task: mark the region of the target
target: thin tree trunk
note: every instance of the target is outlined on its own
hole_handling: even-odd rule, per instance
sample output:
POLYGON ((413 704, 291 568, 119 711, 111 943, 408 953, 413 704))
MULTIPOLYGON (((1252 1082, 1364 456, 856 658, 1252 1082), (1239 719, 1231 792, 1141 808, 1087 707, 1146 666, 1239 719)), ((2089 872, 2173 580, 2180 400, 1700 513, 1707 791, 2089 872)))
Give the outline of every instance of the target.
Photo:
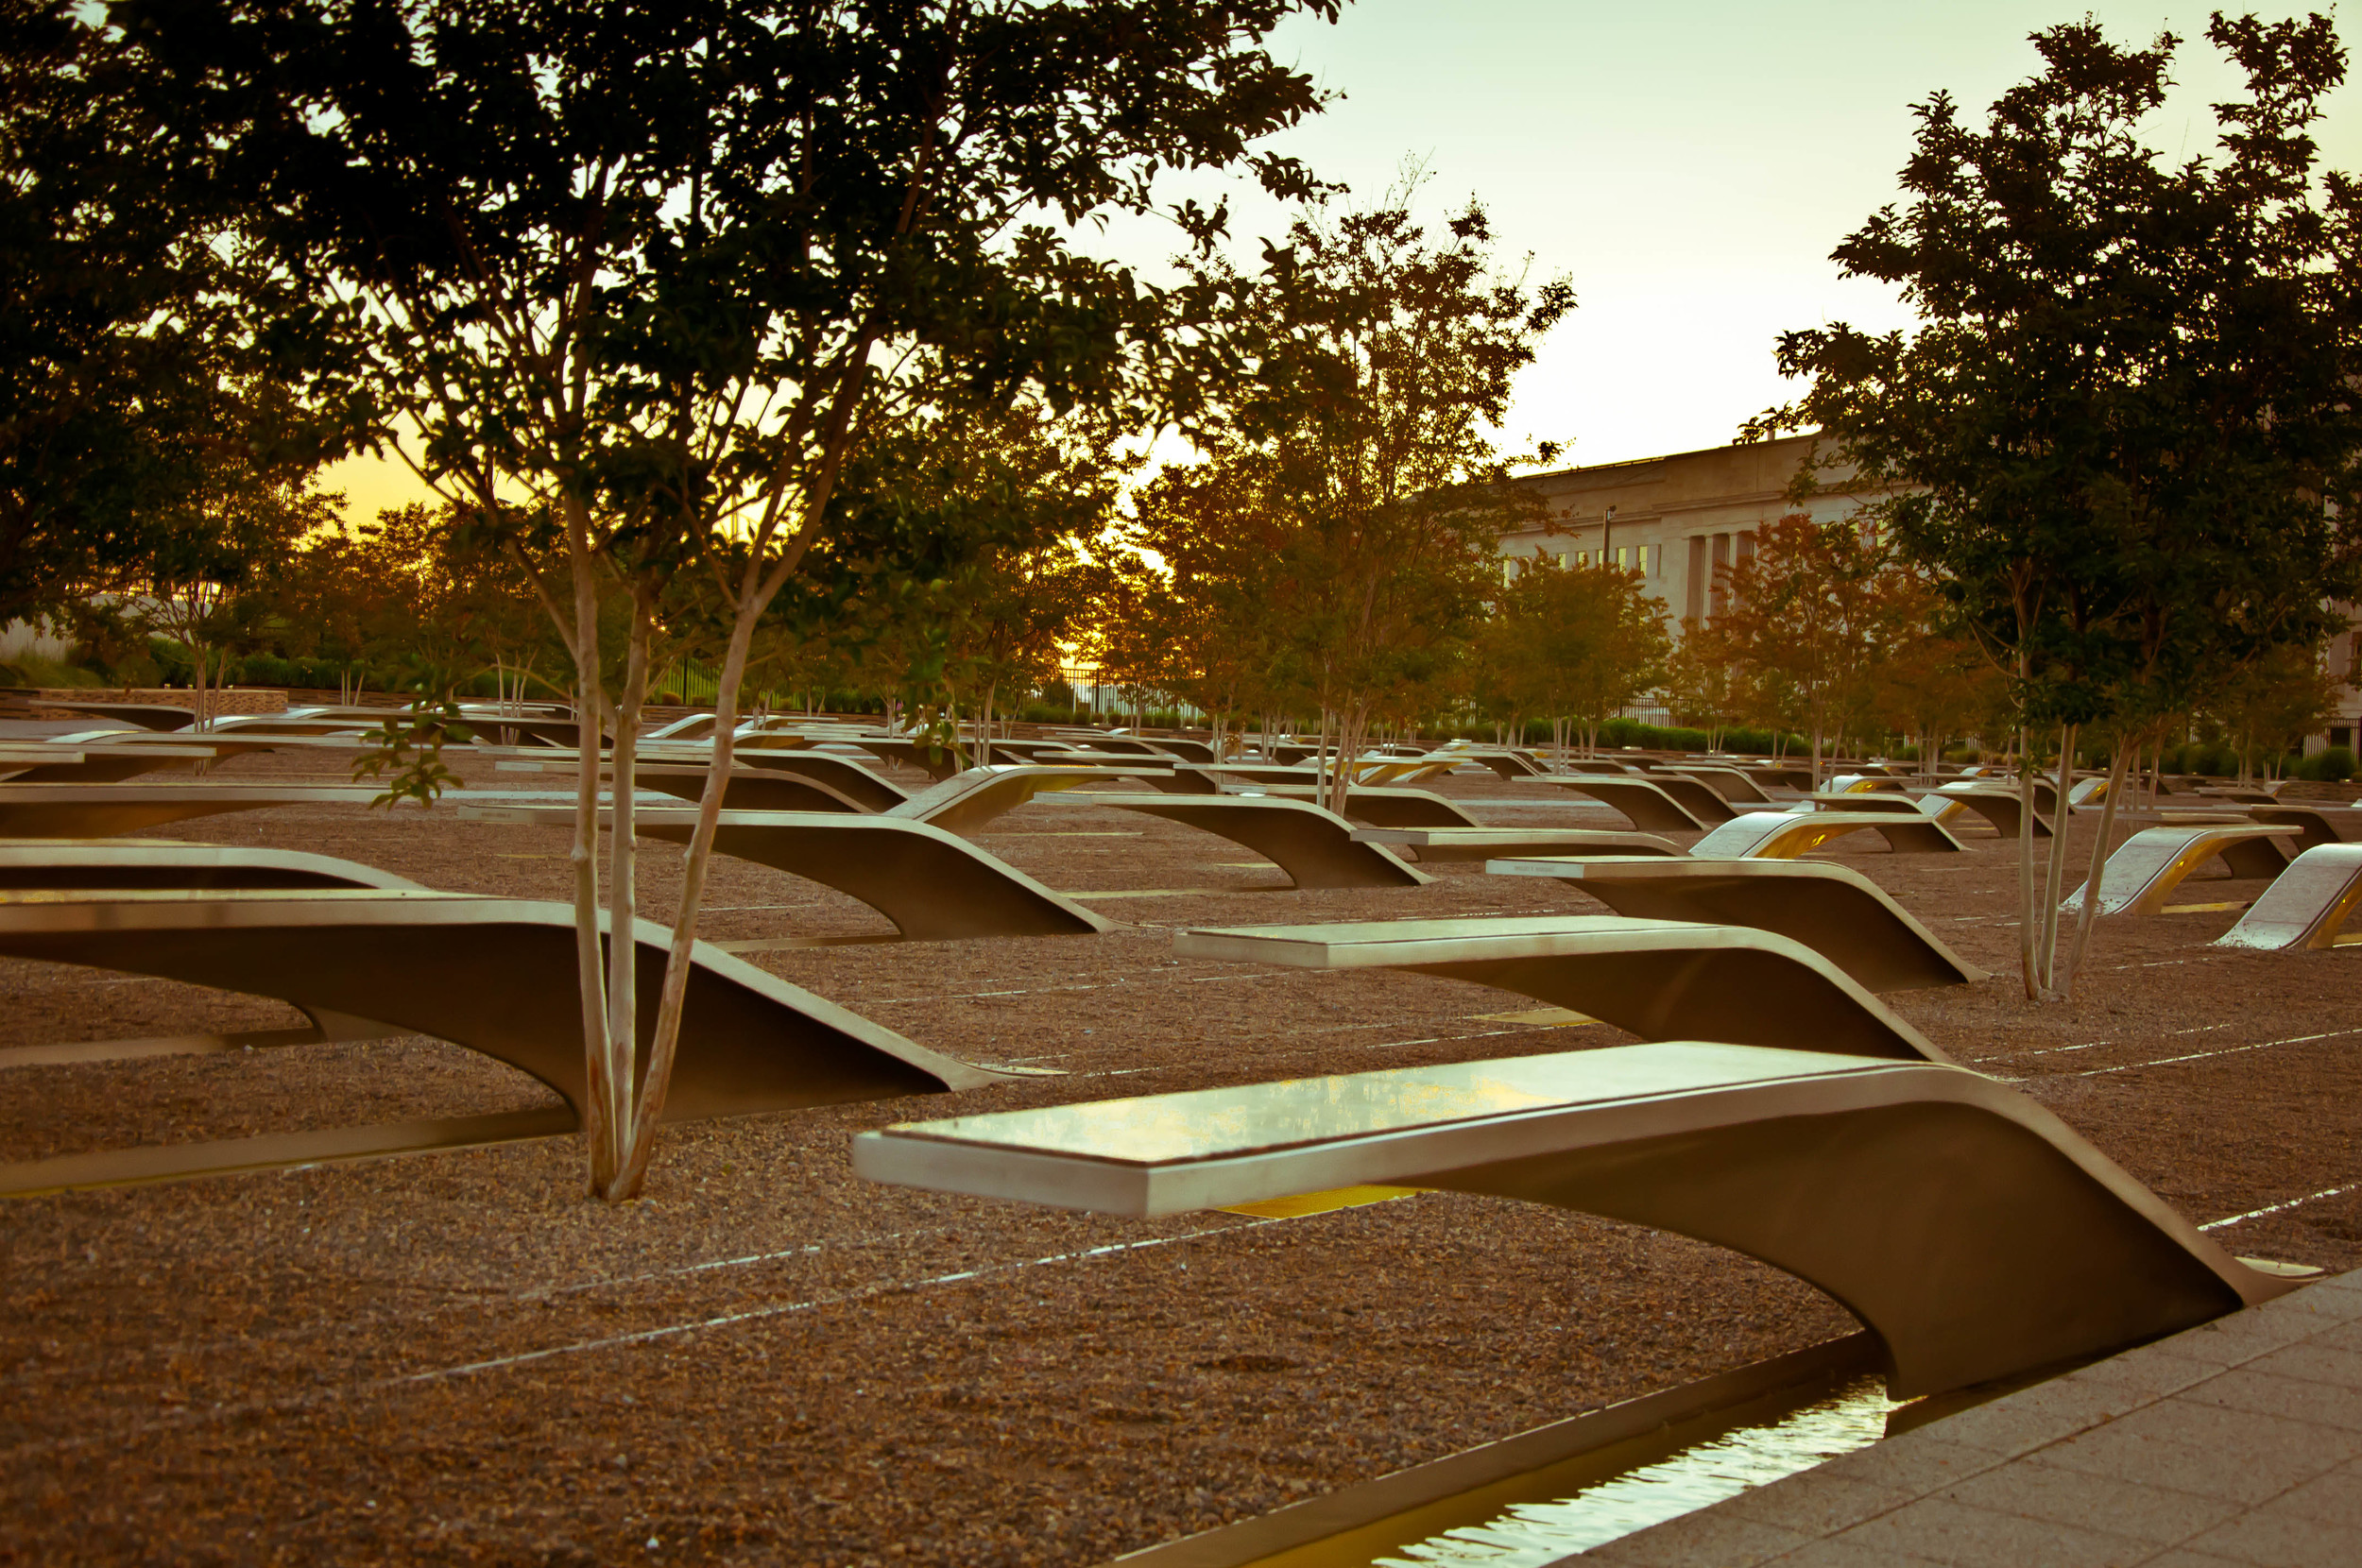
POLYGON ((2045 1000, 2057 996, 2057 955, 2063 875, 2068 855, 2068 835, 2071 825, 2071 810, 2067 799, 2080 725, 2062 725, 2054 810, 2053 837, 2050 843, 2041 942, 2042 980, 2045 1000))
POLYGON ((2028 731, 2022 724, 2017 736, 2021 759, 2018 774, 2021 818, 2019 840, 2019 941, 2022 985, 2027 1001, 2039 1001, 2036 962, 2038 938, 2036 883, 2033 851, 2036 799, 2028 731))
POLYGON ((578 502, 565 503, 575 619, 574 653, 577 687, 578 752, 575 834, 569 857, 573 871, 579 1000, 588 1087, 583 1111, 591 1193, 603 1194, 620 1167, 620 1127, 606 1046, 608 1031, 596 845, 603 730, 604 690, 599 660, 598 597, 587 520, 578 502))
POLYGON ((201 732, 208 728, 206 651, 192 628, 188 642, 193 656, 193 731, 201 732))
POLYGON ((733 762, 740 690, 762 610, 754 564, 750 564, 717 684, 712 759, 683 864, 683 880, 649 1050, 647 1070, 627 1141, 627 1156, 618 1174, 617 1198, 636 1197, 643 1184, 669 1087, 693 962, 698 906, 733 762))
POLYGON ((2075 937, 2060 989, 2062 996, 2070 997, 2098 912, 2101 878, 2112 844, 2118 796, 2125 776, 2129 755, 2136 756, 2141 748, 2136 742, 2129 747, 2120 741, 2114 750, 2108 787, 2103 802, 2098 834, 2092 848, 2081 904, 2079 908, 2075 937))
MULTIPOLYGON (((609 857, 607 1006, 609 1073, 614 1095, 614 1125, 628 1132, 636 1128, 635 1110, 642 1080, 639 1070, 636 835, 632 810, 636 786, 637 725, 646 692, 654 585, 644 580, 634 583, 624 687, 616 706, 610 782, 612 808, 609 857)), ((628 1186, 636 1140, 627 1136, 617 1150, 614 1177, 599 1196, 612 1202, 633 1195, 637 1185, 628 1186)))

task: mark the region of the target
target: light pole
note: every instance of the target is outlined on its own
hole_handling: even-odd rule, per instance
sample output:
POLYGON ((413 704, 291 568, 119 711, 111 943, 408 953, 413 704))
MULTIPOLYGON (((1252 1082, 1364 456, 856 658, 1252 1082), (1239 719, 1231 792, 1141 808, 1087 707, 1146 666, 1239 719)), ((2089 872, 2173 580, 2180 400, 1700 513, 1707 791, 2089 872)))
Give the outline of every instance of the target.
POLYGON ((1617 505, 1609 504, 1604 509, 1602 520, 1602 543, 1600 561, 1602 568, 1612 564, 1612 523, 1617 511, 1617 505))

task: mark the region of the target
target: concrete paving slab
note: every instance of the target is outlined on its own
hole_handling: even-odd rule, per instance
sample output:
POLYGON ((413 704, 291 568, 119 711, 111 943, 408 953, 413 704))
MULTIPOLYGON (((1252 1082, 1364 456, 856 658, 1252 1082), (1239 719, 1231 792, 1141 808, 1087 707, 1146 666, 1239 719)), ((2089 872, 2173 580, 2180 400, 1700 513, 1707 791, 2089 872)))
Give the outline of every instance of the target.
POLYGON ((2283 1513, 2259 1511, 2242 1516, 2202 1535, 2190 1543, 2194 1549, 2265 1568, 2351 1568, 2356 1559, 2357 1542, 2349 1527, 2283 1513))
POLYGON ((1720 1520, 1803 1533, 1813 1539, 1771 1559, 1788 1568, 1850 1568, 1857 1564, 2140 1564, 2144 1568, 2352 1564, 2362 1555, 2362 1270, 1957 1413, 1571 1560, 1635 1564, 1720 1562, 1720 1520))
POLYGON ((2293 1491, 2274 1502, 2271 1508, 2339 1524, 2362 1532, 2362 1463, 2349 1463, 2293 1491))
POLYGON ((2240 1513, 2237 1503, 2062 1468, 2037 1460, 2007 1466, 1972 1479, 1942 1495, 1964 1506, 2072 1525, 2100 1525, 2108 1534, 2167 1545, 2182 1542, 2240 1513))
POLYGON ((1840 1540, 1891 1554, 1905 1554, 1940 1544, 1943 1554, 1934 1560, 1969 1568, 2022 1568, 2038 1562, 2047 1568, 2123 1568, 2153 1554, 2153 1544, 2114 1533, 1970 1507, 1938 1498, 1926 1498, 1842 1533, 1840 1540))
POLYGON ((2362 1390, 2330 1382, 2307 1380, 2301 1372, 2288 1376, 2271 1375, 2260 1362, 2233 1370, 2188 1391, 2186 1397, 2228 1408, 2287 1416, 2292 1419, 2362 1432, 2362 1390))

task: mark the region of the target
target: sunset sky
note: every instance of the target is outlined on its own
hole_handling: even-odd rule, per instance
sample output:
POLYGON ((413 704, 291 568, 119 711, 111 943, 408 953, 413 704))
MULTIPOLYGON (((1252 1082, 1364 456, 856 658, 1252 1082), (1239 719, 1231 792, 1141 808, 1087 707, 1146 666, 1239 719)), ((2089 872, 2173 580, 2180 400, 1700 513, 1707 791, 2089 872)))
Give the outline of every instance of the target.
MULTIPOLYGON (((1279 144, 1373 203, 1412 157, 1429 170, 1420 208, 1439 216, 1475 194, 1490 210, 1505 258, 1532 254, 1534 276, 1568 275, 1581 303, 1521 382, 1509 435, 1571 442, 1568 462, 1598 464, 1726 443, 1743 419, 1788 395, 1772 370, 1772 345, 1779 331, 1840 318, 1875 329, 1908 325, 1896 301, 1877 285, 1840 281, 1828 251, 1894 193, 1912 130, 1908 105, 1943 88, 1976 113, 2038 67, 2028 32, 2091 11, 2119 43, 2145 43, 2162 28, 2182 36, 2176 99, 2155 118, 2149 140, 2169 152, 2204 150, 2215 135, 2208 106, 2235 83, 2203 38, 2207 9, 2146 3, 2028 4, 2022 0, 1704 0, 1656 6, 1555 0, 1361 0, 1337 26, 1292 22, 1275 47, 1343 98, 1279 144)), ((328 474, 359 517, 419 493, 406 472, 362 460, 328 474)), ((2321 139, 2329 165, 2362 170, 2362 118, 2352 84, 2333 98, 2321 139)), ((1111 230, 1107 247, 1152 273, 1174 245, 1169 229, 1143 223, 1111 230)), ((1249 191, 1234 201, 1234 227, 1244 243, 1286 221, 1249 191)))

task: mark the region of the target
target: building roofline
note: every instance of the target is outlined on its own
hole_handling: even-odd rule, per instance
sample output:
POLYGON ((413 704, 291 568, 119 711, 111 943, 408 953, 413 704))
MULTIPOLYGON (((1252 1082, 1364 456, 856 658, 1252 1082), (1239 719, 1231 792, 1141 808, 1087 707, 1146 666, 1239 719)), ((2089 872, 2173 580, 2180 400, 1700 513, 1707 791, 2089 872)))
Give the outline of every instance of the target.
POLYGON ((1603 464, 1581 466, 1512 476, 1515 481, 1530 481, 1551 478, 1607 473, 1690 457, 1728 452, 1742 447, 1767 447, 1819 437, 1823 433, 1818 428, 1811 431, 1757 441, 1737 440, 1715 447, 1690 450, 1603 464))

